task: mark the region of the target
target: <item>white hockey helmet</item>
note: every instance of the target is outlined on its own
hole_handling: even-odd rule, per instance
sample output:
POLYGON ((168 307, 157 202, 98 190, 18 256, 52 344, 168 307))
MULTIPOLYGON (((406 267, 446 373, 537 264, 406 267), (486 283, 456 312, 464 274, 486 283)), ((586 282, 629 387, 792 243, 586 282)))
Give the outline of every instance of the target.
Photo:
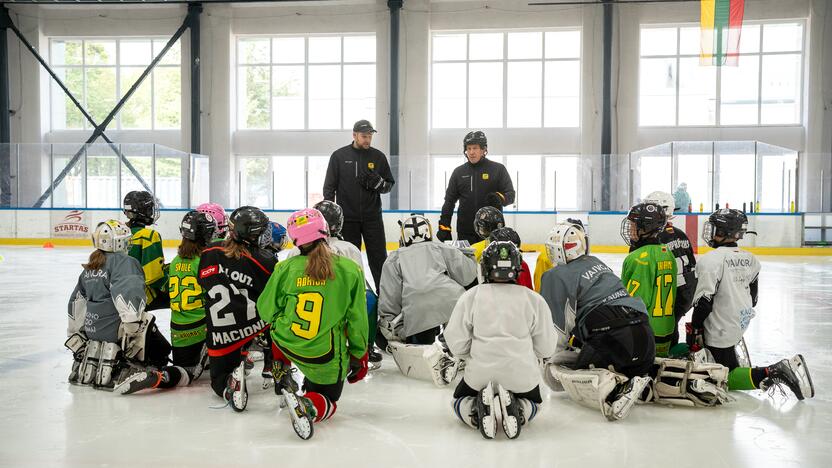
POLYGON ((589 239, 581 225, 568 222, 563 222, 556 225, 550 232, 547 237, 545 244, 546 251, 553 264, 564 264, 573 261, 589 252, 589 239))
POLYGON ((669 193, 661 191, 654 191, 646 196, 643 200, 644 203, 654 203, 660 205, 666 213, 669 222, 674 217, 675 205, 674 197, 669 193))
POLYGON ((400 245, 407 246, 417 243, 429 241, 433 240, 431 224, 428 219, 421 215, 413 214, 404 220, 399 222, 401 232, 400 241, 400 245))
POLYGON ((93 244, 95 248, 107 252, 125 252, 130 249, 132 236, 131 230, 123 223, 117 220, 112 219, 99 223, 96 227, 92 235, 93 244))

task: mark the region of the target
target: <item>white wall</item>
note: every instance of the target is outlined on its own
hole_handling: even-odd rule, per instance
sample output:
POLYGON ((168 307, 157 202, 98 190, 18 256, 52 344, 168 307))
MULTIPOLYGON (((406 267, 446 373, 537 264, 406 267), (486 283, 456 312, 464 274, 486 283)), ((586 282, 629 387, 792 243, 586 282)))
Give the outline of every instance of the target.
MULTIPOLYGON (((398 183, 403 203, 411 189, 408 175, 412 173, 414 206, 427 206, 429 169, 428 154, 459 154, 463 130, 429 130, 429 95, 430 36, 431 30, 532 28, 578 26, 583 29, 581 129, 487 129, 493 154, 547 154, 580 153, 588 157, 600 152, 602 43, 602 7, 569 5, 538 7, 511 0, 499 0, 486 2, 407 0, 401 13, 400 160, 398 183)), ((350 131, 322 132, 235 131, 234 37, 243 34, 374 32, 378 38, 375 124, 379 131, 374 144, 385 152, 388 148, 389 54, 389 15, 385 0, 341 0, 281 4, 205 5, 202 17, 202 152, 211 155, 211 199, 230 207, 236 204, 237 183, 235 155, 289 154, 326 154, 349 141, 350 131)), ((800 167, 800 209, 812 210, 820 207, 818 173, 832 174, 832 77, 831 18, 826 0, 748 0, 745 9, 745 19, 806 18, 807 25, 804 125, 787 127, 691 128, 641 128, 637 126, 638 28, 640 23, 698 22, 699 3, 616 5, 613 65, 613 152, 622 154, 670 140, 758 140, 798 150, 803 154, 827 154, 806 160, 800 167)), ((34 44, 46 53, 49 36, 170 35, 180 25, 186 14, 185 6, 64 7, 9 5, 13 20, 34 44)), ((89 132, 50 132, 48 118, 48 79, 25 49, 18 58, 17 40, 10 37, 10 60, 11 82, 13 142, 50 142, 83 141, 89 132)), ((189 98, 188 33, 183 36, 183 131, 107 133, 117 142, 139 141, 159 143, 189 151, 189 98)), ((45 176, 43 162, 31 157, 22 162, 21 189, 36 193, 45 176)), ((614 195, 626 193, 626 175, 613 167, 613 209, 621 209, 628 201, 614 195)), ((600 176, 596 174, 593 198, 600 198, 600 176)), ((827 183, 826 208, 832 207, 827 183)))
MULTIPOLYGON (((542 244, 551 228, 558 222, 570 216, 584 219, 593 245, 600 246, 624 246, 620 233, 620 224, 625 215, 621 213, 600 214, 576 213, 546 214, 513 213, 505 212, 506 223, 516 229, 524 244, 542 244)), ((750 215, 749 230, 759 231, 757 236, 750 235, 740 245, 751 247, 801 247, 803 216, 795 215, 750 215)), ((0 238, 46 239, 55 237, 52 233, 53 226, 71 210, 23 210, 0 210, 0 238)), ((180 240, 179 223, 187 210, 163 210, 155 226, 164 240, 180 240)), ((409 212, 385 212, 383 216, 387 242, 398 242, 400 232, 397 221, 406 218, 409 212)), ((85 221, 91 232, 99 222, 112 218, 127 221, 121 211, 101 210, 86 210, 85 221)), ((285 211, 266 211, 271 220, 285 225, 291 212, 285 211)), ((435 227, 438 222, 439 212, 427 212, 426 216, 435 227)), ((684 229, 685 219, 681 215, 674 220, 675 225, 684 229)), ((700 234, 707 216, 697 216, 700 234)))

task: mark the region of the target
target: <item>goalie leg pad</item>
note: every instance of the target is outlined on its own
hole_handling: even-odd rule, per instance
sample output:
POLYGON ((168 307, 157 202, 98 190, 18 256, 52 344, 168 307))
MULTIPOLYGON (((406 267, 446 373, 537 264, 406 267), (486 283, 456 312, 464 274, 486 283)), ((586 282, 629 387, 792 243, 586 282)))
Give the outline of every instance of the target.
POLYGON ((683 360, 664 358, 656 358, 655 362, 658 367, 657 374, 652 386, 652 398, 656 403, 694 407, 709 407, 729 402, 733 400, 728 394, 728 368, 719 364, 707 362, 683 360))
POLYGON ((387 349, 393 357, 394 361, 403 375, 408 377, 431 382, 433 381, 433 375, 431 367, 425 357, 425 350, 428 346, 420 345, 411 345, 395 341, 389 341, 387 349))
POLYGON ((68 379, 69 383, 74 384, 79 383, 80 375, 80 370, 85 354, 88 339, 79 333, 75 333, 66 340, 65 347, 73 352, 73 363, 71 372, 68 379))
POLYGON ((113 376, 116 375, 119 366, 121 347, 116 343, 106 342, 102 344, 96 378, 95 386, 103 388, 114 388, 113 376))
POLYGON ((103 346, 103 342, 90 340, 87 344, 83 359, 79 367, 79 373, 82 385, 90 385, 94 383, 97 375, 97 370, 100 358, 100 354, 103 346))
POLYGON ((561 366, 551 366, 551 371, 554 378, 558 380, 571 399, 577 403, 592 408, 599 409, 605 417, 610 418, 613 410, 608 398, 618 385, 622 384, 628 380, 626 376, 603 369, 598 368, 574 370, 561 366))

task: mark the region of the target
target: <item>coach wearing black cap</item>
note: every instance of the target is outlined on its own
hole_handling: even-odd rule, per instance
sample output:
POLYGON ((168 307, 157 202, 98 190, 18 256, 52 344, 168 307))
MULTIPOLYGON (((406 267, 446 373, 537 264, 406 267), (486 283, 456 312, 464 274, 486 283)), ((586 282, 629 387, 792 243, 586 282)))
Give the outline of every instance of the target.
POLYGON ((369 264, 377 291, 380 279, 382 267, 387 257, 385 236, 382 215, 380 194, 389 193, 395 183, 386 156, 376 148, 371 147, 373 135, 376 131, 368 120, 359 120, 353 126, 353 143, 338 149, 331 155, 323 187, 324 198, 340 205, 344 213, 344 222, 342 233, 345 240, 361 248, 362 237, 365 244, 369 264))

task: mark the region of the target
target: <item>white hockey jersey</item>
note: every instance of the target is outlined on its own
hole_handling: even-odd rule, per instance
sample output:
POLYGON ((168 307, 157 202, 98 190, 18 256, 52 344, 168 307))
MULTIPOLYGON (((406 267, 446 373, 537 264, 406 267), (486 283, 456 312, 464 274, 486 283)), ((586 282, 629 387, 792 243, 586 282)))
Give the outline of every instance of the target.
MULTIPOLYGON (((328 237, 327 242, 333 253, 351 259, 360 267, 362 272, 364 272, 364 268, 362 256, 360 251, 356 246, 351 243, 335 237, 328 237)), ((300 255, 300 250, 296 247, 294 247, 288 251, 286 258, 289 258, 300 255)))
POLYGON ((464 287, 472 283, 476 278, 477 264, 457 248, 438 242, 422 242, 403 247, 390 253, 382 268, 378 308, 380 328, 388 339, 396 339, 402 341, 407 337, 446 323, 449 319, 457 300, 465 291, 464 287), (397 336, 386 336, 392 333, 397 336))
POLYGON ((708 346, 723 348, 733 347, 739 342, 755 313, 753 307, 756 298, 752 297, 751 285, 756 282, 760 271, 760 263, 753 254, 736 247, 723 246, 716 249, 700 257, 697 264, 698 282, 694 298, 694 309, 698 302, 704 298, 709 298, 712 302, 712 309, 704 323, 704 340, 708 346))
POLYGON ((503 385, 507 390, 517 393, 532 391, 540 382, 539 360, 552 356, 556 347, 556 337, 550 310, 542 296, 523 286, 513 284, 485 283, 465 292, 458 301, 444 334, 449 349, 455 356, 467 360, 463 379, 473 389, 480 390, 490 382, 503 385))

